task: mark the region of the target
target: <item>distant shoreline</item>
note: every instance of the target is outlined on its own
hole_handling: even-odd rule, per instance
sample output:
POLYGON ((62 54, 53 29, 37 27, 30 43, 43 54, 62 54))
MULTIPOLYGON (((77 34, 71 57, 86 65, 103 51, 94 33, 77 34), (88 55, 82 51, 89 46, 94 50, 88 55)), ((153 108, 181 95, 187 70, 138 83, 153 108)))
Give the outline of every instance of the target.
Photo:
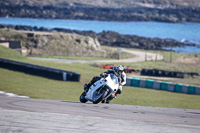
POLYGON ((116 32, 109 31, 105 31, 98 33, 97 33, 93 31, 85 31, 73 30, 62 28, 57 28, 49 29, 42 27, 38 27, 34 26, 34 27, 29 26, 17 25, 16 26, 12 25, 6 25, 0 24, 0 29, 4 28, 11 29, 29 31, 34 31, 51 32, 56 31, 58 32, 73 33, 85 36, 90 36, 90 37, 98 39, 101 45, 108 46, 121 47, 128 48, 132 48, 150 50, 160 50, 169 51, 162 48, 165 47, 179 47, 190 46, 199 47, 199 45, 195 44, 185 44, 172 39, 165 39, 153 38, 141 37, 133 35, 123 35, 116 32))

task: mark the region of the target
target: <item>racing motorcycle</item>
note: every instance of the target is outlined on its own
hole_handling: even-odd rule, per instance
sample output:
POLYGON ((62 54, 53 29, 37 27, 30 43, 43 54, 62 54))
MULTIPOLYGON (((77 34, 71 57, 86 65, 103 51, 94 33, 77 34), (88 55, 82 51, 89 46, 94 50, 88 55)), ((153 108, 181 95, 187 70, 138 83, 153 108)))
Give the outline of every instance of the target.
POLYGON ((118 77, 113 74, 106 74, 106 75, 91 85, 91 86, 87 92, 86 90, 81 94, 80 98, 80 102, 85 103, 89 100, 90 101, 94 103, 92 104, 97 104, 102 101, 104 100, 104 101, 112 95, 115 95, 119 87, 119 84, 118 77))

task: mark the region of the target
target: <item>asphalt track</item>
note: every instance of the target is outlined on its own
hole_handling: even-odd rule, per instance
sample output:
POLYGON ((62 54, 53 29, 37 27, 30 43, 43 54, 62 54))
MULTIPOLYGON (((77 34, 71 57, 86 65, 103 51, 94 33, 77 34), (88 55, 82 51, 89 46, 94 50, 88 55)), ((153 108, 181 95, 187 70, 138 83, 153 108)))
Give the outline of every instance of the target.
POLYGON ((124 63, 139 62, 154 60, 163 60, 164 57, 161 55, 153 53, 149 53, 140 51, 130 50, 122 49, 121 51, 129 53, 135 55, 133 58, 124 59, 116 60, 79 60, 65 59, 49 58, 32 57, 27 57, 30 59, 34 59, 50 61, 64 63, 112 63, 110 62, 119 63, 124 63))
POLYGON ((79 102, 68 101, 48 100, 37 99, 21 98, 16 98, 4 96, 0 96, 0 132, 3 133, 69 133, 78 133, 82 132, 95 133, 109 132, 122 133, 199 133, 200 129, 200 110, 186 109, 167 108, 161 107, 155 107, 137 106, 129 105, 107 104, 93 104, 89 102, 84 104, 79 102))

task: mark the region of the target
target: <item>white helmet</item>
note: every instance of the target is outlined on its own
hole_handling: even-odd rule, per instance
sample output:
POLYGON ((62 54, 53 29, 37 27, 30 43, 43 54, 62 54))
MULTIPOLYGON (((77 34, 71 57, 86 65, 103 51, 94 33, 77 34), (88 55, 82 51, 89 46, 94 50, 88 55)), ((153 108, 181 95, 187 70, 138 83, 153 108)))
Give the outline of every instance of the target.
POLYGON ((119 73, 120 72, 123 72, 124 70, 124 68, 121 64, 118 68, 119 73))
POLYGON ((119 65, 121 66, 114 66, 113 71, 114 69, 114 73, 118 76, 122 73, 124 69, 123 66, 119 65))

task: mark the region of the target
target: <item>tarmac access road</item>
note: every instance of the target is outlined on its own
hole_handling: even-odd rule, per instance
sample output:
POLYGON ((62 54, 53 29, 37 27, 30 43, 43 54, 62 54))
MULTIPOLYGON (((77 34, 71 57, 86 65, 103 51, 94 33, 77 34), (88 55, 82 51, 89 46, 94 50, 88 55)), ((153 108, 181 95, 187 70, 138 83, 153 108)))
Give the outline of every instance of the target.
POLYGON ((47 100, 38 99, 22 98, 9 97, 0 95, 0 132, 3 133, 83 133, 103 133, 101 132, 110 133, 199 133, 200 129, 200 110, 157 107, 138 106, 130 105, 106 104, 101 104, 83 103, 71 101, 47 100))
POLYGON ((28 57, 29 59, 33 59, 44 60, 56 62, 65 63, 124 63, 139 62, 154 60, 163 60, 164 57, 161 55, 153 53, 149 53, 140 51, 130 50, 122 49, 121 51, 129 53, 135 55, 133 58, 124 59, 116 60, 78 60, 64 59, 48 58, 32 57, 28 57))

